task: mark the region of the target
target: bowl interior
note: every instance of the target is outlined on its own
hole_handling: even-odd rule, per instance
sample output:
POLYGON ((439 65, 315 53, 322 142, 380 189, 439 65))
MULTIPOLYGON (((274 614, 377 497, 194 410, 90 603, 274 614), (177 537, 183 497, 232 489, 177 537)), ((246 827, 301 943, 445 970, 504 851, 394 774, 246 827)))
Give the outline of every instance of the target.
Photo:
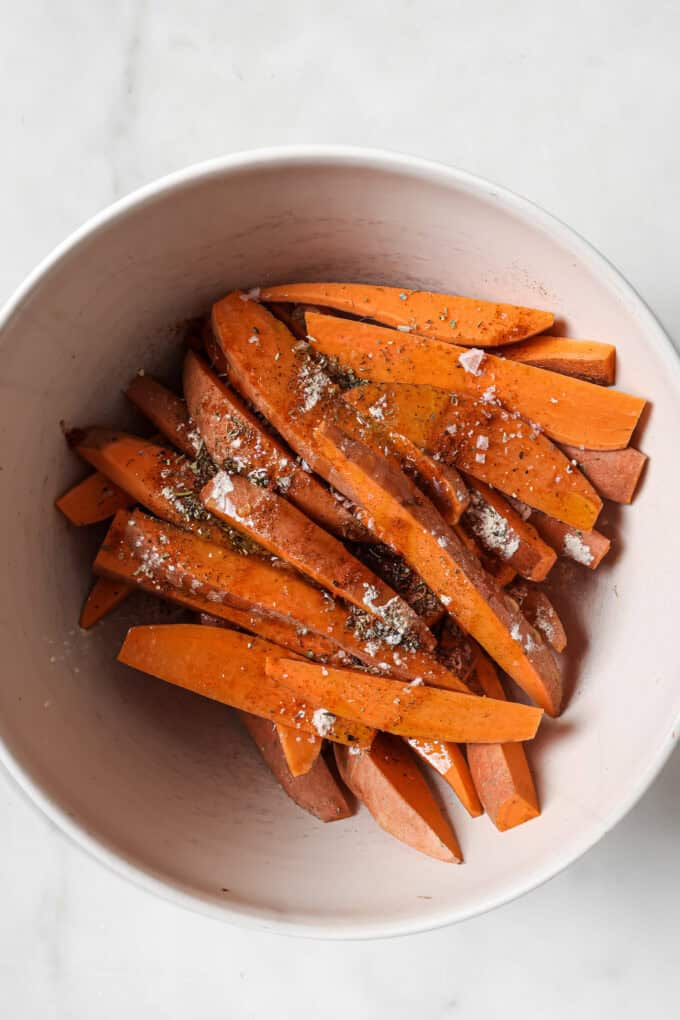
POLYGON ((675 526, 679 489, 675 443, 680 430, 678 369, 657 325, 614 271, 564 228, 523 202, 449 171, 387 157, 305 155, 235 160, 177 181, 124 206, 51 261, 2 326, 3 387, 0 534, 4 581, 0 619, 6 656, 0 699, 0 729, 6 761, 25 787, 73 834, 133 877, 227 917, 318 935, 385 934, 422 928, 483 910, 546 879, 598 838, 639 794, 669 747, 680 711, 680 685, 669 610, 677 603, 675 570, 680 542, 675 526), (461 292, 554 309, 569 335, 614 341, 619 347, 619 386, 654 398, 641 443, 653 460, 634 508, 606 507, 601 528, 616 539, 616 550, 595 576, 579 567, 559 567, 557 600, 569 627, 570 648, 564 660, 574 691, 563 719, 545 724, 530 751, 544 808, 542 818, 502 836, 483 818, 472 821, 442 788, 466 855, 465 867, 448 867, 417 855, 384 835, 363 810, 349 822, 325 826, 301 812, 282 795, 228 710, 116 665, 113 655, 132 619, 174 615, 138 599, 87 635, 77 629, 79 607, 90 582, 88 566, 100 535, 71 529, 51 506, 56 495, 85 472, 63 441, 60 425, 131 421, 120 389, 140 366, 170 378, 179 361, 180 325, 234 286, 314 277, 370 280, 461 292))

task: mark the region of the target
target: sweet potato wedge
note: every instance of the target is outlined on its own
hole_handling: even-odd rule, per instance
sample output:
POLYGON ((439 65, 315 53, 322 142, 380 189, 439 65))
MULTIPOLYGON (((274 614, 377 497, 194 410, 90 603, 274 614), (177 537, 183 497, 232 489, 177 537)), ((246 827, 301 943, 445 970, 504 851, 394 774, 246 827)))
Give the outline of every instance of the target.
POLYGON ((411 607, 362 563, 350 554, 341 542, 326 532, 275 491, 259 487, 239 476, 220 472, 202 490, 201 501, 211 513, 243 532, 259 544, 328 590, 389 625, 398 617, 399 625, 416 635, 421 648, 434 649, 434 637, 411 607))
POLYGON ((318 756, 310 770, 300 776, 293 776, 288 767, 275 727, 269 720, 240 711, 239 717, 252 738, 264 760, 284 791, 297 805, 324 822, 330 822, 350 817, 353 813, 344 793, 335 779, 322 756, 318 756))
POLYGON ((307 630, 333 642, 340 649, 370 666, 409 681, 419 678, 429 685, 466 692, 466 685, 428 653, 419 649, 408 631, 397 618, 385 623, 355 609, 340 605, 329 595, 293 571, 262 557, 241 555, 226 545, 219 546, 201 539, 196 535, 156 520, 137 511, 123 519, 124 535, 131 553, 137 559, 139 574, 145 573, 162 587, 168 586, 200 596, 216 607, 225 603, 241 610, 269 616, 302 631, 307 630))
POLYGON ((71 523, 77 526, 84 526, 96 524, 108 519, 118 511, 134 505, 134 500, 120 488, 112 483, 106 476, 98 472, 94 472, 69 489, 56 501, 55 505, 71 523))
POLYGON ((119 512, 112 523, 93 564, 94 573, 105 578, 143 590, 188 609, 210 615, 299 654, 322 661, 343 661, 345 655, 336 643, 326 636, 315 633, 298 624, 270 616, 260 608, 238 608, 225 602, 201 596, 190 587, 180 588, 168 583, 157 567, 166 544, 159 539, 162 534, 170 541, 174 533, 154 522, 160 545, 159 558, 150 557, 144 563, 135 554, 140 549, 133 549, 134 539, 131 534, 129 513, 119 512))
POLYGON ((199 453, 201 446, 201 437, 189 415, 185 401, 151 376, 138 374, 132 379, 125 392, 128 398, 148 420, 154 424, 159 433, 167 439, 183 453, 192 459, 199 453))
POLYGON ((197 497, 201 481, 192 470, 185 456, 173 450, 133 435, 112 429, 95 427, 84 430, 76 430, 71 436, 71 443, 78 454, 109 479, 129 493, 135 503, 139 503, 156 515, 180 526, 196 529, 204 524, 205 534, 216 535, 220 530, 216 524, 211 524, 197 497))
POLYGON ((288 659, 278 654, 265 660, 267 675, 299 696, 323 707, 331 715, 364 722, 368 726, 402 736, 453 742, 489 742, 525 740, 534 738, 543 712, 538 708, 411 684, 350 669, 340 669, 297 659, 288 659))
POLYGON ((412 848, 438 860, 448 863, 462 863, 463 857, 456 835, 439 808, 432 793, 418 768, 415 758, 405 743, 385 734, 377 734, 371 751, 351 755, 348 749, 336 753, 336 760, 341 777, 360 802, 364 804, 377 822, 386 832, 412 848))
MULTIPOLYGON (((522 743, 476 744, 467 745, 468 764, 478 793, 487 815, 500 831, 505 831, 538 816, 540 810, 533 780, 522 743)), ((503 699, 505 694, 493 664, 484 656, 480 656, 477 666, 478 681, 488 697, 503 699)))
POLYGON ((123 602, 132 591, 132 587, 124 582, 99 576, 95 582, 86 599, 80 614, 79 624, 82 629, 87 630, 123 602))
POLYGON ((555 661, 539 635, 507 600, 498 586, 485 574, 454 532, 443 520, 434 507, 409 479, 386 459, 358 440, 349 438, 332 424, 327 423, 317 431, 324 458, 333 465, 332 484, 355 502, 360 503, 371 516, 375 531, 383 541, 392 545, 414 568, 444 603, 448 611, 466 632, 470 633, 535 701, 550 714, 558 714, 562 698, 561 682, 555 661))
POLYGON ((595 449, 619 449, 628 445, 645 404, 644 400, 628 394, 489 354, 475 348, 470 349, 427 338, 337 317, 308 313, 306 317, 308 330, 315 340, 315 349, 347 366, 361 379, 377 382, 402 382, 433 386, 478 399, 491 392, 509 412, 516 412, 541 427, 550 438, 559 442, 595 449))
POLYGON ((578 471, 574 471, 565 455, 527 422, 503 409, 495 401, 472 400, 435 387, 404 384, 367 384, 343 393, 343 399, 365 416, 376 402, 380 400, 386 424, 393 432, 405 434, 418 447, 438 457, 444 463, 453 463, 470 476, 574 526, 593 527, 603 503, 593 487, 578 471))
POLYGON ((603 451, 587 450, 571 446, 562 446, 563 451, 589 480, 602 498, 625 504, 631 504, 648 458, 644 454, 632 447, 619 450, 603 451))
POLYGON ((552 547, 542 540, 536 529, 519 515, 501 494, 478 480, 470 479, 469 484, 471 502, 465 514, 464 521, 484 549, 496 555, 503 561, 509 563, 522 577, 536 581, 543 581, 557 559, 557 555, 552 547))
POLYGON ((567 645, 567 635, 558 613, 547 595, 540 587, 523 582, 519 582, 508 588, 508 593, 518 604, 522 612, 533 627, 538 630, 553 648, 556 652, 563 652, 567 645))
POLYGON ((615 382, 616 362, 616 346, 609 344, 585 340, 577 340, 546 335, 512 345, 503 350, 503 356, 517 362, 581 379, 599 385, 611 385, 615 382))
POLYGON ((472 817, 478 817, 483 811, 468 764, 458 744, 412 738, 406 741, 415 753, 438 773, 451 787, 464 807, 472 817))
POLYGON ((260 298, 265 301, 310 304, 335 309, 419 334, 465 345, 496 346, 508 344, 544 331, 553 325, 554 317, 552 313, 524 307, 420 290, 362 284, 332 283, 300 283, 264 288, 260 298))
POLYGON ((261 305, 253 301, 244 301, 242 293, 234 292, 214 305, 212 311, 213 332, 227 361, 230 383, 264 415, 297 453, 325 478, 324 466, 317 453, 313 430, 324 418, 326 410, 337 395, 337 388, 311 355, 308 343, 297 340, 285 326, 261 305))
POLYGON ((215 375, 201 358, 192 351, 184 358, 183 385, 188 407, 213 461, 220 467, 247 476, 258 484, 274 488, 320 525, 345 539, 364 540, 366 536, 364 529, 353 519, 351 513, 308 471, 303 468, 291 451, 269 433, 256 416, 230 388, 215 375))
POLYGON ((576 529, 537 511, 533 511, 530 520, 545 542, 551 545, 558 554, 593 570, 597 568, 612 546, 610 540, 596 529, 576 529))
POLYGON ((306 697, 299 698, 290 689, 267 675, 264 667, 267 660, 273 662, 277 656, 286 654, 283 650, 259 638, 222 628, 214 628, 193 624, 136 626, 130 629, 118 654, 118 660, 124 664, 211 699, 298 730, 357 747, 370 747, 375 733, 362 722, 328 717, 321 706, 306 697))

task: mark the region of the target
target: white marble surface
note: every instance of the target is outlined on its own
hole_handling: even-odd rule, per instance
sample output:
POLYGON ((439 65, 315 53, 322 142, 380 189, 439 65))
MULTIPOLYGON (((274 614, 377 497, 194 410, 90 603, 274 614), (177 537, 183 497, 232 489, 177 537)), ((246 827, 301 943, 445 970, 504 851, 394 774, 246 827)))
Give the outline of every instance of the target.
MULTIPOLYGON (((625 272, 680 342, 677 233, 680 222, 680 142, 678 138, 680 8, 672 0, 587 2, 410 0, 282 4, 257 0, 242 5, 206 0, 153 2, 1 0, 0 65, 3 70, 0 177, 0 300, 4 299, 41 256, 88 216, 136 186, 190 162, 237 149, 290 142, 340 142, 383 146, 445 160, 504 183, 544 205, 591 239, 625 272)), ((548 885, 500 911, 448 930, 397 941, 346 945, 289 941, 228 928, 178 910, 123 883, 69 845, 0 775, 0 1015, 25 1020, 192 1017, 243 1020, 277 1012, 318 1018, 360 1017, 571 1018, 677 1016, 680 883, 678 870, 680 753, 676 753, 652 789, 621 825, 584 859, 548 885)))

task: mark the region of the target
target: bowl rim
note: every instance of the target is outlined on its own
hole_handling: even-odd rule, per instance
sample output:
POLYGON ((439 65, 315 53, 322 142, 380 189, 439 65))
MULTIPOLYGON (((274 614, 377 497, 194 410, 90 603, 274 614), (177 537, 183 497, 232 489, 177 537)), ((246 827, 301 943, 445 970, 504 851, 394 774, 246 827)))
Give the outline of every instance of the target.
MULTIPOLYGON (((456 188, 491 203, 539 229, 577 254, 620 298, 631 315, 637 318, 658 355, 663 359, 680 395, 680 359, 668 335, 643 299, 610 260, 572 228, 534 202, 494 182, 445 163, 383 149, 331 144, 274 146, 241 151, 196 163, 161 177, 127 194, 88 219, 46 255, 0 308, 0 334, 30 294, 64 257, 116 221, 120 221, 160 196, 174 193, 201 181, 249 169, 254 170, 310 164, 380 170, 456 188)), ((612 805, 608 813, 591 824, 582 836, 543 867, 502 895, 491 895, 464 909, 429 909, 422 918, 382 921, 327 921, 287 920, 276 911, 237 904, 219 904, 190 886, 173 881, 127 857, 62 808, 13 756, 0 733, 0 762, 33 809, 45 815, 70 840, 120 877, 181 907, 242 927, 284 935, 329 940, 360 940, 403 936, 434 930, 482 914, 510 902, 550 880, 583 855, 626 815, 657 776, 674 748, 680 734, 676 719, 671 719, 665 741, 651 753, 634 787, 612 805)))

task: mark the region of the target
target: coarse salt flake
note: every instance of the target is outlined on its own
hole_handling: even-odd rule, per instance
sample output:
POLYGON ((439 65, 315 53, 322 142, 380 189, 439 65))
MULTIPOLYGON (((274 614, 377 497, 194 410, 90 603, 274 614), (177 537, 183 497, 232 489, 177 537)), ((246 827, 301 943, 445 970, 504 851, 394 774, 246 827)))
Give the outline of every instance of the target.
POLYGON ((563 543, 563 553, 576 562, 583 565, 588 566, 593 562, 594 557, 591 549, 587 546, 578 532, 570 532, 565 535, 563 543))
POLYGON ((481 366, 486 356, 483 350, 476 348, 471 348, 459 355, 458 362, 463 369, 470 374, 477 376, 481 374, 481 366))
POLYGON ((312 718, 312 723, 317 733, 322 737, 326 737, 332 730, 336 721, 336 716, 332 713, 323 708, 319 708, 314 711, 312 718))

